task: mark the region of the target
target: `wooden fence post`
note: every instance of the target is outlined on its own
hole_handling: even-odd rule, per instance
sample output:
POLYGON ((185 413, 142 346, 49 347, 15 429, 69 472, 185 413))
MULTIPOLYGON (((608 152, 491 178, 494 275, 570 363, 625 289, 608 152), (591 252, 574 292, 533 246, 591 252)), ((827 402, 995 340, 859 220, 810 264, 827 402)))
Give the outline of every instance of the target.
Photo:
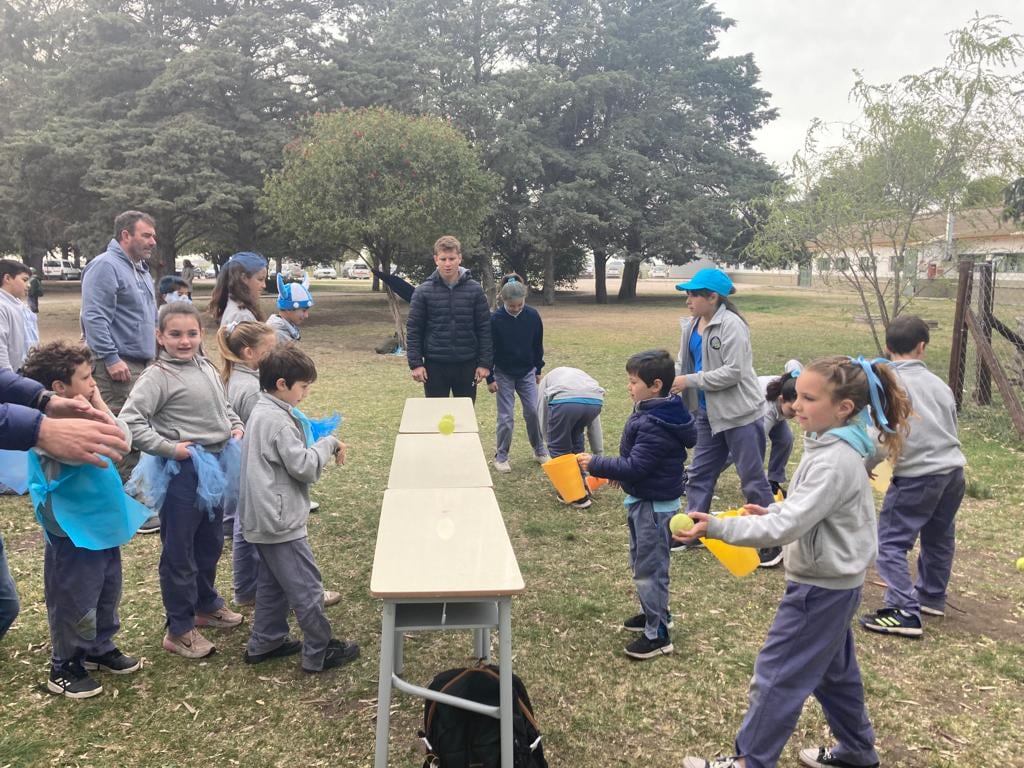
POLYGON ((969 307, 971 296, 971 284, 973 277, 973 261, 964 259, 960 261, 958 272, 958 283, 955 310, 948 382, 954 394, 957 411, 961 410, 963 399, 964 380, 966 361, 966 343, 967 339, 966 312, 969 307))
MULTIPOLYGON (((978 265, 979 291, 979 311, 976 317, 978 323, 981 336, 990 348, 992 339, 994 291, 994 281, 995 273, 991 262, 986 262, 978 265)), ((992 386, 991 372, 984 355, 979 355, 977 362, 977 375, 974 396, 977 403, 981 405, 991 405, 992 386)))

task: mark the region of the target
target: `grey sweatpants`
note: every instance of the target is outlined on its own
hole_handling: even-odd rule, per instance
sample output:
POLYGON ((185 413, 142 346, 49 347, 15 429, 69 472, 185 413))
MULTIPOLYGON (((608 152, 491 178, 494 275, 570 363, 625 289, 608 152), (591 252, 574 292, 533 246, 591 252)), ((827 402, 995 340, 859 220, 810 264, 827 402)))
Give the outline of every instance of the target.
POLYGON ((306 536, 289 542, 270 544, 256 544, 260 559, 253 626, 247 649, 251 655, 267 653, 281 646, 289 637, 288 612, 294 610, 297 621, 303 633, 302 665, 305 670, 319 671, 323 668, 324 656, 331 637, 331 626, 324 613, 324 590, 321 576, 306 536))

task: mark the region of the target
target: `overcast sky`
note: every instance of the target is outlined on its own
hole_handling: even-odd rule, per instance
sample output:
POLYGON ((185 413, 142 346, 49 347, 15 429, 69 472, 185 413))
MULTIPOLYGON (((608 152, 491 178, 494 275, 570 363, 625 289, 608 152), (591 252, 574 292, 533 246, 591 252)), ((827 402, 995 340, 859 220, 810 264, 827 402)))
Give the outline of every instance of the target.
POLYGON ((946 33, 963 26, 975 13, 999 15, 1010 21, 1009 32, 1024 33, 1024 2, 1018 0, 714 0, 720 12, 737 23, 721 37, 720 54, 725 55, 752 52, 761 71, 761 87, 771 93, 770 101, 780 115, 757 134, 754 146, 771 162, 784 168, 801 145, 811 121, 815 116, 827 122, 850 122, 858 113, 847 97, 854 82, 853 69, 861 71, 868 82, 885 83, 941 65, 949 49, 946 33))

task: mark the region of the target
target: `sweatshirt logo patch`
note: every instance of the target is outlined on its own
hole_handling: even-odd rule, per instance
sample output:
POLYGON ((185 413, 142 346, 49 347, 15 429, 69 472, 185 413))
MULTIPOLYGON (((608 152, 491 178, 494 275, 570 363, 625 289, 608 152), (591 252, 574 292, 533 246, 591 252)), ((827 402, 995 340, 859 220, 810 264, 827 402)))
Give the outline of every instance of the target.
POLYGON ((721 349, 722 344, 720 337, 714 335, 709 341, 709 346, 713 349, 717 350, 721 349))

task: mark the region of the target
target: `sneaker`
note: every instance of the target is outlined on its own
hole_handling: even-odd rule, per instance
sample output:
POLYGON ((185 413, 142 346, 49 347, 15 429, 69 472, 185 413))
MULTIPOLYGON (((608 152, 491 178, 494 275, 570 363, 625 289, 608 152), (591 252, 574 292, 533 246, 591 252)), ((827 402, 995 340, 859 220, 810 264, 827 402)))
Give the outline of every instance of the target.
POLYGON ((295 640, 285 640, 281 645, 274 649, 260 654, 251 654, 247 649, 243 655, 244 661, 248 664, 258 664, 274 658, 279 658, 293 655, 299 653, 302 648, 302 642, 295 640))
POLYGON ((693 541, 694 542, 686 543, 674 539, 670 539, 670 552, 679 552, 694 549, 704 548, 703 542, 698 539, 693 541))
POLYGON ((51 693, 74 699, 83 699, 102 694, 102 685, 91 677, 79 661, 73 660, 56 666, 52 665, 47 684, 47 689, 51 693))
POLYGON ((311 513, 317 513, 320 508, 320 504, 315 501, 311 501, 309 511, 311 513))
POLYGON ((324 589, 324 606, 332 606, 338 604, 341 600, 341 594, 338 592, 324 589))
POLYGON ((560 502, 571 506, 578 509, 586 509, 588 508, 593 504, 589 495, 575 501, 568 502, 559 495, 557 497, 560 502))
POLYGON ((534 454, 534 460, 539 464, 544 464, 551 460, 551 456, 545 453, 546 454, 534 454))
POLYGON ((130 674, 142 668, 142 660, 128 656, 116 648, 102 655, 85 655, 82 664, 86 670, 95 670, 117 674, 130 674))
POLYGON ((710 761, 703 758, 688 756, 684 758, 683 768, 736 768, 740 765, 739 760, 739 756, 714 758, 710 761))
POLYGON ((311 670, 303 667, 303 671, 311 674, 342 666, 358 658, 360 654, 359 646, 353 643, 349 643, 345 641, 330 640, 325 655, 322 670, 311 670))
MULTIPOLYGON (((644 632, 646 625, 646 618, 645 614, 641 613, 625 620, 622 625, 625 630, 635 632, 644 632)), ((674 628, 674 622, 671 613, 669 613, 668 622, 665 627, 670 630, 674 628)))
POLYGON ((137 533, 140 534, 146 534, 159 533, 160 527, 160 520, 158 515, 152 515, 138 528, 137 533))
POLYGON ((232 604, 236 607, 250 607, 255 605, 255 596, 248 597, 236 597, 232 599, 232 604))
POLYGON ((168 631, 162 642, 162 647, 169 652, 174 653, 192 659, 204 658, 214 653, 216 649, 214 645, 196 630, 193 629, 182 635, 171 635, 168 631))
POLYGON ((218 629, 228 629, 233 628, 242 623, 244 617, 239 613, 233 611, 225 606, 223 606, 213 612, 205 613, 197 612, 195 619, 196 626, 207 627, 218 629))
POLYGON ((493 464, 495 470, 501 473, 510 473, 512 469, 509 462, 507 460, 501 461, 503 460, 494 459, 493 464))
POLYGON ((625 653, 632 658, 640 660, 645 660, 668 654, 674 650, 670 638, 666 637, 653 640, 648 639, 644 634, 636 639, 625 647, 625 653))
POLYGON ((809 748, 800 750, 799 755, 800 762, 804 765, 813 768, 878 768, 879 764, 878 762, 866 765, 859 765, 851 763, 836 757, 829 748, 823 747, 809 748))
POLYGON ((781 547, 769 547, 769 548, 758 549, 759 567, 765 568, 769 568, 777 566, 783 561, 783 551, 781 547))
POLYGON ((920 637, 923 633, 922 624, 920 618, 902 609, 890 608, 883 608, 871 614, 867 614, 861 617, 860 622, 867 630, 884 634, 891 634, 912 637, 920 637))
POLYGON ((920 607, 920 612, 926 615, 936 617, 945 617, 945 610, 928 606, 922 604, 920 607))

